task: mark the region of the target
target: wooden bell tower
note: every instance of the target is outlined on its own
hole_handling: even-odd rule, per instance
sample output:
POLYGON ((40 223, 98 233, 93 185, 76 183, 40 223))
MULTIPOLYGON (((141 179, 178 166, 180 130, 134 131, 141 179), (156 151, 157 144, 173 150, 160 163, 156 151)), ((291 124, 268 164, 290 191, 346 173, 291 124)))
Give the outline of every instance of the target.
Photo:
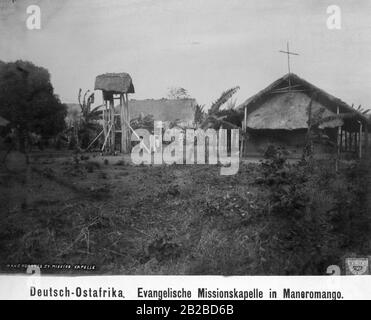
POLYGON ((102 150, 107 150, 110 152, 120 151, 123 153, 129 153, 131 149, 130 128, 130 118, 128 94, 135 92, 131 77, 126 73, 106 73, 96 77, 95 86, 95 90, 102 90, 104 104, 105 108, 103 111, 103 122, 104 142, 102 150))

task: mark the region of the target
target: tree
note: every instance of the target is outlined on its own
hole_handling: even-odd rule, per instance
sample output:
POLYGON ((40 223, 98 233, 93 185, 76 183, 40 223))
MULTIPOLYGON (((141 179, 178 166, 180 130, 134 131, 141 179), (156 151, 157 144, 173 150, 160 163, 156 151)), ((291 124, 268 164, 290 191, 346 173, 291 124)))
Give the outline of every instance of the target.
POLYGON ((170 87, 168 93, 168 98, 171 99, 175 100, 180 99, 186 99, 190 98, 190 96, 187 91, 187 90, 181 87, 170 87))
POLYGON ((58 97, 54 94, 54 90, 50 80, 50 75, 47 69, 36 66, 30 62, 18 60, 19 61, 7 63, 0 62, 0 115, 10 121, 10 125, 16 129, 20 150, 25 152, 28 141, 31 133, 37 134, 44 138, 50 138, 54 137, 65 129, 65 119, 67 112, 67 106, 61 103, 58 97))
POLYGON ((310 101, 307 108, 308 118, 308 122, 307 120, 308 127, 306 139, 306 144, 303 150, 302 160, 306 161, 310 161, 313 159, 314 147, 313 143, 316 142, 322 144, 326 144, 335 147, 340 148, 339 144, 338 146, 339 141, 334 142, 330 140, 324 132, 324 124, 332 122, 332 126, 334 127, 334 123, 337 123, 337 127, 341 126, 343 121, 347 119, 358 118, 363 117, 367 120, 367 113, 371 110, 362 108, 362 106, 355 107, 353 103, 351 107, 356 111, 354 112, 350 112, 334 114, 329 116, 323 116, 325 111, 324 107, 314 112, 312 109, 313 100, 314 102, 317 98, 319 93, 316 91, 312 91, 310 94, 310 101))
POLYGON ((98 132, 102 130, 101 125, 97 121, 102 118, 102 111, 98 110, 103 106, 100 105, 92 109, 90 105, 94 103, 94 92, 89 95, 90 91, 87 90, 82 99, 82 89, 80 88, 78 96, 78 100, 81 110, 81 116, 78 131, 78 139, 80 144, 83 149, 87 148, 92 139, 95 137, 98 132))
POLYGON ((201 105, 197 104, 194 108, 194 123, 197 125, 201 125, 204 120, 205 120, 206 116, 206 112, 204 110, 204 105, 201 105))
POLYGON ((220 110, 221 106, 228 102, 232 97, 240 88, 241 87, 237 86, 232 88, 231 88, 223 92, 221 95, 211 106, 208 113, 210 114, 214 114, 218 112, 220 110))
POLYGON ((223 126, 229 129, 239 129, 240 117, 237 111, 233 109, 229 108, 226 110, 221 110, 221 107, 228 102, 239 89, 239 86, 228 89, 223 92, 219 98, 212 104, 208 111, 207 115, 205 115, 204 119, 201 125, 201 128, 205 128, 210 127, 217 129, 223 126))

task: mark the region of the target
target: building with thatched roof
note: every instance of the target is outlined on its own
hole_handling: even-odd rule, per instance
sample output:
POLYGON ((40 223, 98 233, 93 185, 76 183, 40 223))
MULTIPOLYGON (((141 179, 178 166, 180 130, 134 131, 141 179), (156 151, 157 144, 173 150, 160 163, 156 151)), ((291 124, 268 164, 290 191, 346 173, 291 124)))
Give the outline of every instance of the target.
POLYGON ((369 121, 365 114, 355 109, 339 99, 331 95, 292 73, 284 76, 248 99, 237 108, 243 115, 243 130, 247 131, 249 138, 245 143, 244 154, 262 154, 269 145, 283 146, 293 154, 300 154, 308 140, 308 131, 315 142, 315 151, 322 153, 342 152, 359 153, 361 148, 368 140, 369 121))

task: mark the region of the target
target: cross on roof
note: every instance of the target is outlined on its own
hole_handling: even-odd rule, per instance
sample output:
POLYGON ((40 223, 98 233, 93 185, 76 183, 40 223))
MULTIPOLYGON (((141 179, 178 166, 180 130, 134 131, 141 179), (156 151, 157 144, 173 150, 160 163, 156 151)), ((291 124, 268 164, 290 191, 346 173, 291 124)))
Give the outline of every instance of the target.
POLYGON ((289 78, 288 76, 289 86, 289 91, 291 88, 290 75, 291 71, 290 66, 290 55, 299 55, 298 53, 290 52, 289 47, 289 42, 287 42, 287 51, 280 50, 279 52, 287 54, 288 64, 288 70, 289 78))

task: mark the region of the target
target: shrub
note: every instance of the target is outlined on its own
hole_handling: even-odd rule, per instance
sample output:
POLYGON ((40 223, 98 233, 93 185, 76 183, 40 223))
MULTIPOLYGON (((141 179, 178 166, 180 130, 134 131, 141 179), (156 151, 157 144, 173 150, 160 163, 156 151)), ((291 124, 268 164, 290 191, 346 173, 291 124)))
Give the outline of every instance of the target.
POLYGON ((85 169, 86 167, 87 172, 91 173, 96 169, 100 169, 101 166, 99 162, 95 161, 90 161, 85 164, 85 169))
POLYGON ((367 239, 370 232, 370 221, 364 208, 366 204, 364 197, 364 188, 361 177, 366 173, 358 168, 346 168, 345 173, 335 174, 334 169, 323 163, 313 162, 309 163, 303 162, 293 165, 288 164, 285 158, 277 154, 269 160, 262 163, 262 171, 263 179, 258 179, 259 185, 266 189, 266 205, 261 214, 261 219, 256 238, 256 255, 259 260, 257 272, 264 274, 323 274, 328 265, 339 263, 346 250, 353 250, 357 252, 365 251, 364 246, 369 243, 367 239))
POLYGON ((126 164, 127 163, 123 160, 120 160, 116 162, 115 165, 118 166, 125 166, 126 164))

